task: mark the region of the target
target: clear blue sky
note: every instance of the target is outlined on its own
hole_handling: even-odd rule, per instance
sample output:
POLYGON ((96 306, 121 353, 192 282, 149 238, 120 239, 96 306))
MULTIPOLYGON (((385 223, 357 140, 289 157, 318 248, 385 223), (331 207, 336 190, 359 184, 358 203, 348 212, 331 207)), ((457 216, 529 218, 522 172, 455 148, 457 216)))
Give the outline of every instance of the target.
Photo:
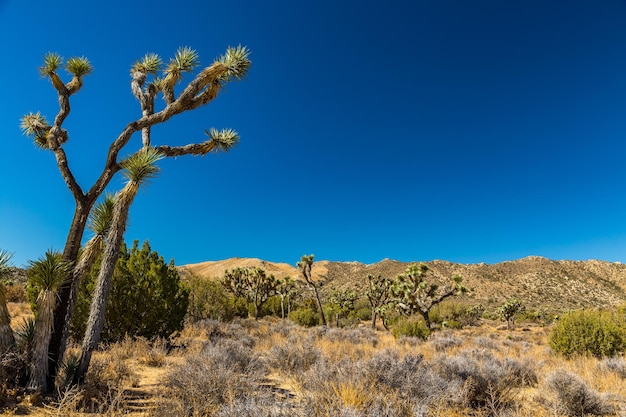
MULTIPOLYGON (((169 159, 161 163, 162 173, 141 192, 132 208, 126 241, 149 239, 153 248, 179 265, 238 256, 294 263, 305 253, 315 253, 317 259, 372 262, 387 258, 409 261, 443 259, 458 262, 496 262, 534 255, 558 259, 597 259, 626 262, 626 2, 619 0, 503 0, 375 1, 362 0, 189 2, 185 1, 32 2, 0 0, 0 44, 2 92, 0 174, 0 247, 14 253, 15 264, 22 265, 51 248, 62 250, 73 211, 73 201, 58 172, 53 155, 37 149, 18 129, 21 115, 39 110, 51 120, 59 109, 54 89, 36 70, 46 52, 88 57, 95 68, 80 92, 72 98, 72 112, 65 125, 71 137, 66 146, 70 164, 83 188, 88 189, 101 171, 108 146, 126 124, 141 114, 129 87, 129 66, 149 51, 168 59, 180 45, 194 47, 207 66, 230 45, 244 44, 251 49, 253 65, 247 79, 233 84, 210 105, 176 118, 152 131, 154 144, 183 144, 201 140, 203 129, 232 127, 242 135, 240 145, 229 154, 169 159)), ((137 135, 123 154, 133 152, 141 143, 137 135)), ((121 177, 110 185, 112 192, 122 186, 121 177)))

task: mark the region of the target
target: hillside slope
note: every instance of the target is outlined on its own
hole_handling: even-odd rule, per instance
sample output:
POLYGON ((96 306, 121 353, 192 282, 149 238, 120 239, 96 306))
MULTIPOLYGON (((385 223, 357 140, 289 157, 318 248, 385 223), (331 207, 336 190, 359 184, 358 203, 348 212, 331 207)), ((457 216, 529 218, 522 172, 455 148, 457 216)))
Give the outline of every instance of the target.
MULTIPOLYGON (((555 261, 540 257, 529 257, 491 265, 485 264, 460 264, 438 260, 426 262, 432 272, 432 279, 442 282, 453 275, 458 274, 463 277, 463 283, 471 291, 464 297, 467 301, 478 302, 488 305, 497 305, 509 298, 514 297, 521 299, 528 308, 545 308, 551 310, 561 310, 588 307, 608 307, 626 302, 626 265, 595 260, 585 261, 555 261)), ((375 264, 364 264, 357 262, 337 262, 321 261, 315 263, 312 270, 314 278, 320 282, 323 293, 327 294, 337 289, 353 288, 364 291, 367 274, 393 277, 405 271, 411 263, 402 262, 386 259, 375 264)), ((235 267, 260 267, 279 278, 288 275, 294 278, 301 278, 299 272, 294 266, 283 263, 275 263, 249 258, 234 258, 222 261, 217 261, 181 266, 180 270, 183 275, 194 274, 202 277, 213 278, 221 277, 225 269, 231 269, 235 267)))

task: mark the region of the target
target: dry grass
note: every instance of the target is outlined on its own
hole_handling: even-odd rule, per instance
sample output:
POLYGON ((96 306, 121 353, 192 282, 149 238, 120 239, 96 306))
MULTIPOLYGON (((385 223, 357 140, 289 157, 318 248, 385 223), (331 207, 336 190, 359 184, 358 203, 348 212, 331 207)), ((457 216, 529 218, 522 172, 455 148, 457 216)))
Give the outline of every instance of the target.
MULTIPOLYGON (((617 417, 626 413, 626 361, 624 357, 606 358, 578 357, 567 360, 554 355, 548 347, 549 328, 521 324, 511 331, 499 329, 500 323, 486 321, 479 327, 435 332, 428 341, 405 338, 396 340, 387 331, 373 331, 367 326, 341 329, 320 327, 308 329, 271 317, 261 320, 239 320, 228 324, 209 320, 188 326, 174 342, 177 347, 169 352, 164 342, 150 343, 145 340, 126 339, 94 354, 87 385, 82 389, 64 392, 56 402, 33 406, 37 399, 27 398, 5 410, 6 414, 29 411, 32 416, 83 416, 89 412, 114 417, 124 415, 173 416, 362 417, 433 417, 437 416, 512 417, 556 417, 576 415, 576 408, 566 406, 583 397, 588 404, 587 412, 617 417), (130 407, 129 392, 144 391, 149 398, 143 410, 130 407), (572 377, 562 379, 565 371, 572 377)), ((12 312, 19 315, 26 310, 11 305, 12 312)))

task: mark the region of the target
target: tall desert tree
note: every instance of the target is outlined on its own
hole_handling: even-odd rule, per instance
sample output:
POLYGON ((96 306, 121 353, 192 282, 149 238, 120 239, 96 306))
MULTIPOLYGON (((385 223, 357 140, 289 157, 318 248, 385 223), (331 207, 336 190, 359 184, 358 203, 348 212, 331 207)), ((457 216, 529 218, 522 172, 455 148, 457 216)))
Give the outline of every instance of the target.
POLYGON ((383 322, 385 319, 384 314, 386 310, 386 306, 391 302, 391 288, 394 281, 379 274, 376 276, 368 273, 366 296, 367 297, 372 309, 372 328, 376 330, 376 323, 379 315, 383 316, 383 322))
POLYGON ((120 251, 131 205, 141 185, 157 174, 159 170, 155 163, 162 157, 158 151, 150 147, 146 147, 122 162, 123 172, 128 181, 124 187, 116 194, 112 214, 111 223, 107 236, 100 269, 96 282, 85 333, 81 349, 81 355, 76 377, 76 382, 81 382, 89 366, 92 353, 97 347, 104 324, 106 305, 111 287, 111 282, 120 251))
POLYGON ((10 317, 6 302, 6 290, 1 280, 10 272, 9 267, 12 256, 12 254, 3 250, 0 250, 0 354, 10 349, 15 345, 15 338, 10 323, 10 317))
POLYGON ((40 290, 36 302, 34 337, 32 351, 32 359, 30 369, 30 378, 28 384, 29 390, 47 390, 48 356, 48 346, 53 328, 53 314, 57 298, 56 294, 58 289, 70 276, 72 269, 72 265, 62 259, 61 253, 51 251, 47 251, 45 255, 36 261, 31 261, 27 274, 30 285, 40 290))
POLYGON ((408 267, 405 273, 398 276, 391 289, 392 294, 394 298, 395 305, 399 312, 406 315, 410 315, 417 313, 422 316, 428 328, 431 329, 431 323, 429 317, 429 313, 432 307, 440 303, 447 298, 466 291, 465 287, 461 284, 462 280, 460 276, 456 275, 451 278, 451 282, 441 287, 437 283, 427 281, 430 270, 426 264, 421 263, 416 265, 412 265, 408 267))
POLYGON ((222 283, 227 290, 237 297, 245 298, 250 303, 254 304, 255 315, 255 319, 259 318, 261 309, 270 297, 276 295, 278 287, 280 283, 273 275, 267 275, 266 271, 260 268, 255 268, 251 269, 245 268, 236 268, 234 269, 225 271, 222 283))
POLYGON ((311 271, 314 260, 314 255, 312 254, 310 255, 303 255, 297 265, 298 268, 302 274, 309 287, 313 289, 316 299, 321 320, 323 325, 326 327, 327 323, 317 285, 313 279, 311 271))
MULTIPOLYGON (((184 74, 194 72, 199 65, 198 53, 189 47, 180 48, 164 68, 162 59, 156 54, 148 53, 131 67, 131 91, 138 101, 143 115, 128 123, 112 141, 104 161, 104 165, 99 176, 89 188, 83 188, 75 177, 64 147, 70 136, 64 125, 71 112, 71 99, 83 86, 84 77, 92 72, 92 65, 86 57, 74 57, 65 61, 57 53, 47 53, 40 69, 40 74, 50 80, 58 98, 59 110, 51 123, 39 112, 32 112, 22 117, 21 126, 25 134, 33 139, 35 145, 54 154, 59 171, 75 201, 74 212, 63 252, 63 260, 77 264, 78 256, 89 213, 116 173, 123 169, 117 155, 128 146, 134 134, 141 134, 141 148, 151 146, 153 127, 166 122, 176 115, 202 107, 212 101, 229 82, 244 78, 250 68, 249 51, 246 47, 239 46, 229 48, 210 65, 200 70, 188 83, 181 85, 184 74), (64 82, 61 77, 62 68, 69 74, 69 81, 64 82), (158 106, 155 100, 160 93, 166 104, 158 106)), ((73 278, 59 288, 59 301, 54 313, 54 331, 49 348, 50 379, 54 378, 67 336, 68 314, 71 309, 73 278)), ((239 139, 237 133, 230 129, 221 130, 212 129, 204 131, 208 137, 205 141, 182 146, 161 145, 156 147, 164 157, 171 157, 186 155, 205 155, 210 152, 227 148, 239 139)))

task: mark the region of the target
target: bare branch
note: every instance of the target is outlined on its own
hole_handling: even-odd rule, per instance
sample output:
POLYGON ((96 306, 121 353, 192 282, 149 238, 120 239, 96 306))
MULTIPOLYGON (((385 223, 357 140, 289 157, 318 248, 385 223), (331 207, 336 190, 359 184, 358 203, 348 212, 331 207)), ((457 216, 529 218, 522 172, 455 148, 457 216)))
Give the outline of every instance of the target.
POLYGON ((166 145, 155 147, 160 153, 167 157, 174 157, 186 155, 205 155, 215 149, 216 149, 216 145, 214 141, 209 140, 202 143, 196 144, 190 144, 182 146, 175 147, 171 147, 166 145))

